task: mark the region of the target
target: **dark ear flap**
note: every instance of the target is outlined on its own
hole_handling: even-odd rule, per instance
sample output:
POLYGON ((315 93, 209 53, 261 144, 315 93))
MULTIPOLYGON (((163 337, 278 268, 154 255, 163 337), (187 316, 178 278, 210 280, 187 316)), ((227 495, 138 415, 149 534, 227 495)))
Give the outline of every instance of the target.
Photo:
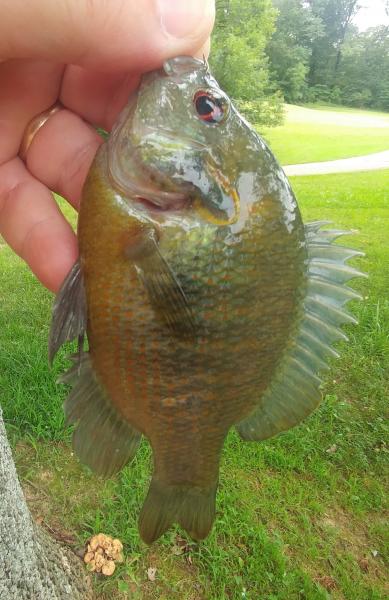
POLYGON ((206 68, 206 64, 202 61, 198 59, 188 56, 179 56, 165 61, 163 67, 165 72, 168 76, 175 75, 181 75, 192 71, 201 68, 206 68))

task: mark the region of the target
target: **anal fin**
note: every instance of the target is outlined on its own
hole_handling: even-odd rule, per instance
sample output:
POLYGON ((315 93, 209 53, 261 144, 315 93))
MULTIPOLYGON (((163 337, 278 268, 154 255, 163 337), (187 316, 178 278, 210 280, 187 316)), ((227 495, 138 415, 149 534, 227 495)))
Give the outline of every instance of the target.
POLYGON ((304 313, 298 331, 281 360, 270 384, 253 413, 237 425, 238 432, 244 440, 253 441, 263 440, 273 436, 298 424, 312 412, 320 402, 321 398, 319 373, 326 369, 329 356, 337 356, 332 346, 338 339, 347 339, 340 328, 343 324, 357 322, 344 307, 347 302, 354 299, 360 299, 360 295, 344 284, 351 278, 365 275, 345 264, 347 260, 362 253, 332 244, 334 240, 345 232, 334 230, 323 230, 319 229, 327 222, 318 222, 306 225, 306 233, 308 256, 308 278, 307 293, 304 302, 304 313))
POLYGON ((65 401, 64 406, 65 415, 67 424, 76 424, 73 436, 73 448, 81 462, 85 464, 98 474, 104 477, 109 477, 120 470, 135 455, 141 439, 141 434, 126 421, 121 416, 110 402, 104 390, 98 381, 94 372, 89 353, 83 351, 80 361, 78 355, 75 356, 75 364, 60 378, 61 382, 70 383, 73 389, 65 401))

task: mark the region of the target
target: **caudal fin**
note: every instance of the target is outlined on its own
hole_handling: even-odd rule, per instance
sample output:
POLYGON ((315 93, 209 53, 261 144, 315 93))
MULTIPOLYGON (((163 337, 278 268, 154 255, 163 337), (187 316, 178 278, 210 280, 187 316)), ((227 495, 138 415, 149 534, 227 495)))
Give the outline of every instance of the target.
POLYGON ((142 539, 149 544, 156 540, 175 523, 180 524, 194 540, 205 539, 212 527, 215 516, 215 501, 217 485, 207 488, 180 486, 176 485, 172 486, 167 485, 153 478, 139 518, 139 529, 142 539))

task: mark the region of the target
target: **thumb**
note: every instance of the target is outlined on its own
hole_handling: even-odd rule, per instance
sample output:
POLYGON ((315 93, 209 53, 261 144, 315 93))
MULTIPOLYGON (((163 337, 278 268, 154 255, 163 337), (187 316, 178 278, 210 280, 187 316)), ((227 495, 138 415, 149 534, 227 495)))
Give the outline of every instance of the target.
POLYGON ((0 59, 36 58, 77 65, 96 70, 124 71, 133 68, 135 63, 139 71, 159 66, 164 59, 178 54, 192 54, 205 43, 210 34, 214 19, 214 0, 108 0, 64 0, 57 2, 50 0, 14 0, 10 2, 0 0, 0 59))

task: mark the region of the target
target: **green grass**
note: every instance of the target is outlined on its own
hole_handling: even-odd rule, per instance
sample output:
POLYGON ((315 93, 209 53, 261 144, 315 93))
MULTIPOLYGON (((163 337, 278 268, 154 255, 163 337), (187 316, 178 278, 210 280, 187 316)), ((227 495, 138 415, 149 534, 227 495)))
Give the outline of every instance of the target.
POLYGON ((379 111, 374 109, 362 108, 349 107, 340 105, 331 104, 323 102, 316 102, 314 103, 306 103, 302 106, 305 108, 309 108, 314 110, 323 111, 331 111, 339 113, 351 113, 355 115, 370 116, 374 116, 382 118, 389 120, 389 112, 379 111))
POLYGON ((279 162, 284 165, 324 161, 363 155, 389 149, 389 113, 376 113, 369 111, 354 111, 345 109, 337 110, 327 107, 318 109, 288 106, 284 125, 275 128, 262 130, 262 134, 270 145, 279 162))
POLYGON ((63 352, 51 373, 46 363, 46 342, 51 298, 6 247, 0 249, 1 306, 0 323, 0 384, 3 407, 19 471, 32 512, 49 527, 53 534, 79 548, 92 533, 102 532, 119 537, 124 542, 126 560, 112 578, 96 582, 100 598, 191 600, 249 599, 254 600, 325 600, 329 598, 352 600, 384 600, 387 563, 387 451, 388 429, 385 420, 389 390, 389 243, 389 172, 376 172, 345 175, 295 178, 292 182, 306 220, 329 219, 342 228, 359 230, 347 243, 365 251, 366 257, 354 262, 371 275, 369 280, 357 280, 354 285, 366 299, 352 307, 360 325, 348 328, 350 343, 340 345, 341 359, 333 364, 323 386, 324 401, 319 409, 300 426, 263 444, 244 444, 234 432, 229 435, 223 456, 215 526, 209 538, 201 544, 190 543, 180 555, 181 531, 173 529, 149 549, 139 540, 136 520, 147 488, 150 472, 150 451, 144 442, 133 464, 110 481, 102 482, 76 461, 69 448, 69 431, 64 431, 61 407, 64 390, 53 385, 57 373, 64 368, 63 352), (156 582, 147 581, 147 569, 157 567, 156 582))

